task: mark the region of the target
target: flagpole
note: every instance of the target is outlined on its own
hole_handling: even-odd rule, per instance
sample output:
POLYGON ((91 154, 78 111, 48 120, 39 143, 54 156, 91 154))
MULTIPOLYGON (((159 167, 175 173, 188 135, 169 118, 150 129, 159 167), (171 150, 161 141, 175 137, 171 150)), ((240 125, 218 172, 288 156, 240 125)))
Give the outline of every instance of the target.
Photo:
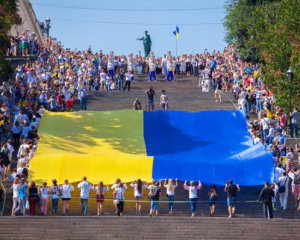
POLYGON ((176 38, 176 58, 177 56, 177 36, 176 38))

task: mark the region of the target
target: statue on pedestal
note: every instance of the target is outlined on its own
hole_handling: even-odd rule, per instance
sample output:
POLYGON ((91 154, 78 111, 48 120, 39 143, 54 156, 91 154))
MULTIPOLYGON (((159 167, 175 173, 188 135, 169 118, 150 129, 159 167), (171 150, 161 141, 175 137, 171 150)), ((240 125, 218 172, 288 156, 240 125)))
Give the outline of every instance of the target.
POLYGON ((150 36, 149 34, 148 36, 148 31, 145 31, 145 36, 144 36, 141 38, 137 38, 137 40, 143 41, 144 49, 144 51, 145 57, 149 57, 148 56, 151 51, 152 42, 150 36))

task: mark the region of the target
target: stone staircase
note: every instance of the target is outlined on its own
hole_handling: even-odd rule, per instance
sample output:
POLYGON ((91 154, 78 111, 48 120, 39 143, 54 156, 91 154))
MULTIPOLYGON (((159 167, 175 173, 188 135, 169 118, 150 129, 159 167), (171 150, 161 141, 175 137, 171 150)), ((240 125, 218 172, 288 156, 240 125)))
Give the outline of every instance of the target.
POLYGON ((147 217, 105 217, 50 217, 42 219, 39 217, 26 217, 22 218, 8 217, 4 217, 0 219, 0 239, 18 239, 22 240, 33 239, 111 239, 267 239, 297 239, 300 223, 299 221, 289 220, 278 220, 250 219, 246 218, 240 219, 210 218, 166 217, 155 217, 151 218, 147 217))
MULTIPOLYGON (((128 109, 132 109, 132 105, 135 99, 138 98, 142 104, 142 109, 146 109, 147 98, 145 91, 151 86, 153 87, 156 93, 155 98, 155 108, 160 110, 159 99, 162 90, 166 90, 169 98, 169 106, 171 110, 196 111, 214 109, 212 110, 223 109, 236 109, 232 102, 233 98, 231 93, 224 93, 223 99, 223 103, 215 103, 213 92, 207 93, 202 93, 200 88, 198 86, 198 79, 192 76, 176 75, 174 82, 166 82, 164 76, 160 74, 157 77, 157 82, 149 82, 146 74, 136 75, 134 80, 131 84, 131 91, 115 91, 111 92, 103 91, 99 91, 95 92, 91 91, 88 100, 88 110, 105 110, 128 109)), ((79 109, 79 105, 77 105, 77 109, 79 109)))

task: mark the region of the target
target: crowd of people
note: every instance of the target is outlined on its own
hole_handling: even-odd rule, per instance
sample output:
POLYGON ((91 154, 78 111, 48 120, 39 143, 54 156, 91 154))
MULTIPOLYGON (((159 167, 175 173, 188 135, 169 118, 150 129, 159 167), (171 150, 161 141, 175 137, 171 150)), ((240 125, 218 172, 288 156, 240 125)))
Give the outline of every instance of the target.
MULTIPOLYGON (((115 212, 118 216, 122 216, 124 212, 125 201, 131 201, 135 202, 136 215, 142 215, 142 207, 144 192, 148 190, 148 200, 150 204, 149 216, 159 216, 159 206, 161 201, 166 202, 168 206, 168 211, 170 215, 174 213, 175 194, 176 190, 179 186, 177 179, 170 179, 162 181, 157 181, 147 184, 138 179, 130 184, 133 189, 133 199, 125 199, 125 193, 128 187, 119 178, 111 187, 107 186, 101 181, 95 186, 87 181, 87 177, 83 177, 82 181, 77 184, 77 188, 80 189, 80 202, 81 212, 84 216, 88 214, 88 207, 90 196, 90 191, 96 191, 96 197, 92 198, 97 202, 97 215, 99 216, 104 214, 103 204, 105 200, 110 201, 115 205, 115 212), (106 192, 112 190, 112 196, 108 198, 106 192), (161 200, 164 191, 167 200, 161 200)), ((58 215, 58 205, 60 198, 62 202, 62 215, 69 215, 70 211, 70 202, 72 198, 71 192, 76 188, 66 180, 63 185, 59 186, 54 178, 52 181, 52 185, 48 187, 46 182, 37 187, 33 181, 26 183, 26 179, 20 175, 16 175, 13 181, 12 187, 13 195, 13 201, 12 216, 19 215, 26 215, 28 211, 30 215, 36 215, 37 203, 40 207, 40 214, 44 216, 48 215, 48 203, 51 198, 51 215, 58 215)), ((183 188, 188 191, 188 200, 185 201, 190 203, 191 217, 195 216, 197 210, 198 196, 198 192, 202 187, 202 183, 191 181, 188 183, 186 180, 183 184, 183 188)), ((235 211, 237 193, 240 189, 239 185, 235 185, 231 179, 225 185, 224 190, 227 196, 228 216, 230 218, 234 215, 235 211)), ((218 199, 218 192, 216 186, 212 185, 207 195, 207 202, 209 206, 210 215, 214 216, 218 199)))
MULTIPOLYGON (((113 51, 106 55, 101 51, 94 53, 89 49, 85 51, 75 51, 65 48, 48 38, 45 45, 39 44, 35 35, 26 31, 20 37, 12 39, 12 47, 8 50, 7 55, 21 55, 36 54, 37 60, 17 66, 15 73, 15 79, 2 82, 0 89, 1 102, 0 133, 1 148, 0 155, 0 174, 3 179, 7 179, 10 174, 10 166, 15 150, 18 159, 16 167, 10 176, 21 176, 18 181, 25 184, 31 159, 37 150, 39 138, 37 131, 39 123, 45 109, 49 111, 74 111, 74 102, 75 98, 79 99, 81 110, 87 110, 87 97, 90 92, 97 91, 130 91, 131 83, 135 81, 135 76, 141 74, 148 74, 148 81, 155 82, 157 74, 162 74, 166 81, 176 81, 176 75, 196 76, 199 80, 198 87, 204 92, 214 92, 216 102, 222 102, 222 91, 231 91, 238 102, 238 106, 248 117, 249 130, 253 137, 254 143, 263 142, 272 153, 278 172, 282 172, 282 177, 292 178, 297 171, 293 170, 293 149, 286 147, 286 136, 289 124, 291 137, 298 137, 298 126, 300 122, 300 115, 297 109, 287 115, 282 108, 275 106, 272 94, 265 86, 261 74, 262 70, 260 66, 244 62, 236 54, 233 46, 228 46, 222 52, 218 51, 209 52, 205 50, 202 54, 174 56, 169 52, 162 57, 157 57, 152 51, 147 58, 134 54, 115 56, 113 51)), ((147 102, 146 111, 154 110, 154 102, 155 90, 151 87, 144 92, 147 96, 147 102)), ((166 90, 162 90, 160 98, 160 105, 162 109, 167 110, 169 106, 169 100, 166 90)), ((134 100, 133 109, 139 110, 143 109, 138 98, 134 100)), ((285 191, 285 198, 281 197, 281 206, 286 209, 287 190, 285 191)), ((280 183, 280 176, 274 187, 289 184, 289 180, 280 183)), ((298 186, 293 188, 294 199, 298 198, 299 191, 298 186)), ((292 186, 297 185, 293 179, 292 186)), ((24 206, 23 198, 20 205, 24 206)), ((45 191, 49 188, 44 185, 45 191)))
MULTIPOLYGON (((42 45, 39 41, 38 37, 37 37, 36 33, 26 30, 21 35, 18 30, 16 35, 11 35, 10 38, 10 45, 7 50, 6 52, 6 56, 12 56, 14 57, 19 56, 24 56, 22 57, 33 55, 38 55, 41 49, 40 49, 42 45)), ((51 42, 51 38, 47 38, 47 45, 50 40, 51 42)))

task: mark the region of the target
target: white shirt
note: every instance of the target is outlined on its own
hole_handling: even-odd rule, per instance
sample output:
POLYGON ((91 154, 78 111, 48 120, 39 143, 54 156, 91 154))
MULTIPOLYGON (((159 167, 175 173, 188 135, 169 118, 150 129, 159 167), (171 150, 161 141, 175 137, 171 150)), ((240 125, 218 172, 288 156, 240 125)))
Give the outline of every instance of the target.
POLYGON ((108 61, 107 66, 108 70, 113 70, 113 63, 110 61, 108 61))
POLYGON ((11 155, 14 151, 14 147, 11 145, 7 143, 7 147, 11 155))
POLYGON ((177 186, 176 185, 172 185, 172 187, 169 187, 169 184, 167 184, 163 186, 166 188, 166 194, 169 196, 174 196, 175 194, 175 189, 177 186))
POLYGON ((24 152, 26 148, 29 148, 29 145, 27 144, 22 144, 19 149, 18 152, 17 157, 21 157, 21 156, 24 152))
POLYGON ((286 192, 288 191, 288 187, 289 181, 288 176, 282 176, 278 179, 279 185, 279 186, 283 186, 284 185, 286 189, 285 193, 286 192))
POLYGON ((23 164, 21 163, 26 163, 26 166, 28 164, 29 160, 29 158, 27 157, 23 157, 25 158, 20 158, 18 161, 17 165, 20 166, 23 164))
POLYGON ((269 133, 267 137, 270 137, 268 138, 273 137, 274 137, 274 129, 272 126, 269 130, 269 133))
POLYGON ((293 160, 294 156, 295 155, 291 152, 287 152, 286 155, 287 158, 293 160))
MULTIPOLYGON (((134 197, 141 197, 142 195, 142 191, 141 194, 138 190, 138 184, 134 183, 131 183, 130 186, 134 188, 134 197)), ((145 189, 147 187, 144 185, 142 185, 142 189, 145 189)))
POLYGON ((115 199, 118 200, 124 200, 124 194, 127 189, 127 187, 124 183, 123 187, 118 186, 116 187, 115 188, 115 199))
POLYGON ((184 185, 184 188, 189 191, 189 198, 198 198, 197 192, 199 190, 197 189, 201 189, 201 185, 199 186, 200 185, 196 186, 190 186, 184 185))
POLYGON ((133 79, 133 74, 129 73, 125 73, 125 80, 128 81, 132 81, 133 79))
POLYGON ((248 95, 246 91, 242 91, 240 95, 240 96, 242 100, 246 100, 247 95, 248 95))
POLYGON ((93 187, 90 183, 86 182, 88 181, 82 181, 84 182, 80 182, 78 185, 78 188, 82 189, 81 190, 80 194, 80 198, 87 199, 89 198, 89 190, 94 188, 93 187))
POLYGON ((63 184, 61 188, 62 194, 62 198, 71 198, 71 193, 69 192, 74 191, 74 187, 72 185, 68 184, 69 185, 64 184, 64 186, 63 184))
POLYGON ((300 174, 298 170, 297 172, 293 173, 294 172, 289 172, 288 175, 292 180, 292 185, 296 185, 294 183, 295 176, 298 176, 300 174))
POLYGON ((169 71, 173 71, 173 64, 172 63, 168 61, 167 64, 167 70, 169 71))
POLYGON ((275 168, 274 178, 274 182, 277 183, 279 179, 282 175, 282 174, 284 171, 282 168, 278 167, 275 168))
POLYGON ((11 188, 12 188, 13 192, 13 198, 19 198, 19 188, 20 188, 19 184, 13 184, 11 188))
POLYGON ((96 192, 97 195, 104 195, 105 193, 105 192, 109 191, 109 188, 107 186, 103 186, 102 191, 101 193, 100 190, 99 186, 97 186, 93 188, 96 192))
POLYGON ((41 195, 42 198, 47 199, 48 197, 49 188, 45 187, 47 188, 42 188, 40 189, 41 195))
POLYGON ((106 73, 102 72, 101 74, 100 72, 100 77, 101 81, 106 81, 107 75, 106 73))
POLYGON ((271 121, 270 118, 265 117, 261 119, 261 122, 263 130, 269 129, 269 125, 271 121))
POLYGON ((155 63, 154 65, 153 61, 149 61, 149 70, 151 71, 155 71, 155 63))
POLYGON ((15 151, 13 146, 7 143, 7 147, 9 151, 9 156, 10 162, 12 159, 12 155, 14 151, 15 151))

